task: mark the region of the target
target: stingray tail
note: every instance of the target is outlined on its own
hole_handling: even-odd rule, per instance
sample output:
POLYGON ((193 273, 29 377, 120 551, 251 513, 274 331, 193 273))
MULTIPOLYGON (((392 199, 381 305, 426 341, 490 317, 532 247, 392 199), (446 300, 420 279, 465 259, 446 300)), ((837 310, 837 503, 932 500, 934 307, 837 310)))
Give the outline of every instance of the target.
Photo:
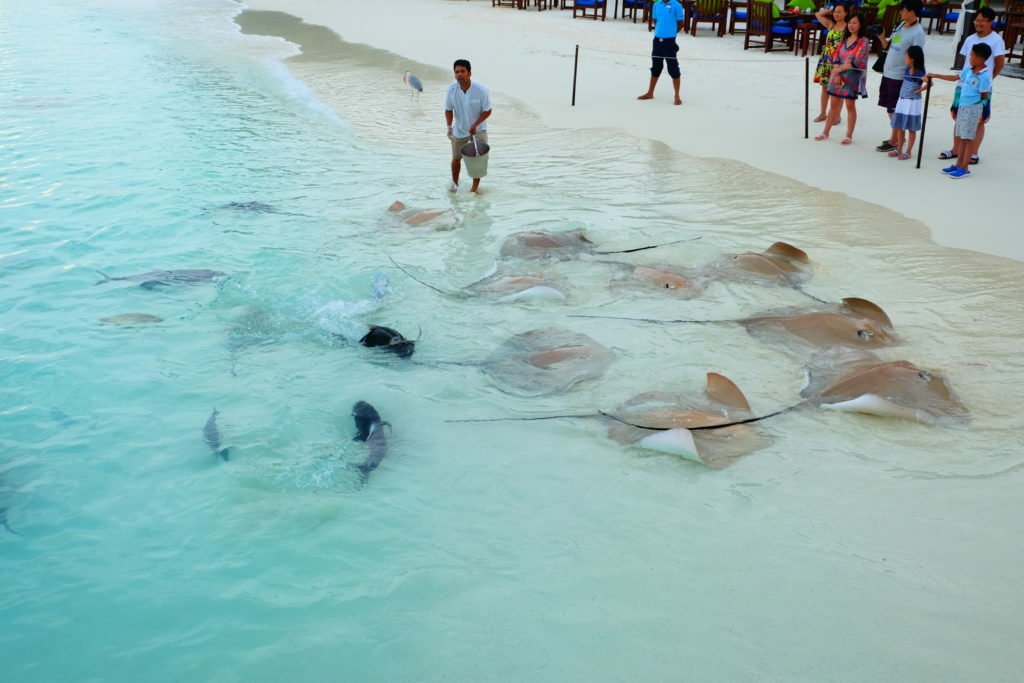
POLYGON ((515 421, 536 421, 562 419, 581 419, 599 417, 605 414, 601 411, 582 414, 569 414, 534 416, 490 418, 444 420, 448 423, 473 423, 492 422, 515 421))
POLYGON ((424 281, 411 274, 408 270, 398 263, 388 254, 388 258, 395 267, 409 278, 418 283, 445 296, 453 297, 457 297, 457 294, 442 289, 424 281))
POLYGON ((223 460, 226 463, 229 459, 229 452, 231 448, 227 447, 222 449, 217 452, 216 456, 223 460))
POLYGON ((117 280, 123 278, 118 278, 112 277, 100 270, 94 269, 103 279, 102 279, 93 284, 98 285, 103 284, 107 282, 117 280))
POLYGON ((681 243, 699 240, 703 236, 696 236, 698 237, 688 238, 672 241, 665 243, 622 250, 602 251, 592 252, 599 255, 624 254, 633 253, 641 251, 648 250, 681 243))
POLYGON ((739 322, 735 320, 692 320, 674 319, 668 320, 645 318, 636 318, 612 316, 591 315, 583 314, 574 314, 567 317, 578 318, 600 319, 611 320, 619 320, 636 322, 654 324, 705 324, 726 323, 739 322))
POLYGON ((802 288, 802 286, 797 285, 793 288, 802 294, 815 301, 820 303, 827 304, 831 303, 815 296, 811 294, 802 288))

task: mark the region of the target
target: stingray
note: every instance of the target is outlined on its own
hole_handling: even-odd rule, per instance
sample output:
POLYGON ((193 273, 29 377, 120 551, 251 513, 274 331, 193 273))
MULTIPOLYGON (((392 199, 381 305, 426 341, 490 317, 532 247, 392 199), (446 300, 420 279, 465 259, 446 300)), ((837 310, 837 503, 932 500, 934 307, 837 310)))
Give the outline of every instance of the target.
POLYGON ((546 328, 533 330, 515 335, 499 346, 481 366, 485 373, 500 384, 511 388, 523 394, 538 395, 550 394, 565 390, 580 382, 601 376, 614 359, 614 352, 587 336, 560 328, 546 328))
POLYGON ((624 288, 647 292, 657 292, 679 299, 689 299, 701 295, 706 285, 706 278, 678 267, 663 265, 639 265, 617 262, 606 262, 618 267, 618 272, 613 276, 611 284, 617 289, 624 288))
POLYGON ((829 349, 815 355, 808 366, 808 383, 800 394, 812 404, 828 409, 907 419, 931 423, 948 423, 965 422, 970 414, 953 392, 944 376, 936 371, 921 368, 905 359, 885 362, 868 353, 839 349, 829 349))
POLYGON ((458 218, 451 209, 428 209, 422 210, 409 208, 402 201, 395 201, 388 207, 388 211, 397 214, 404 224, 418 226, 437 221, 436 229, 451 229, 457 226, 459 222, 458 218), (444 216, 445 220, 437 220, 444 216))
POLYGON ((809 256, 803 251, 785 242, 775 242, 762 252, 746 252, 738 254, 728 254, 710 266, 713 270, 739 278, 791 286, 805 281, 812 273, 809 256))
POLYGON ((733 382, 721 374, 708 372, 703 396, 658 391, 639 394, 612 411, 599 411, 580 414, 481 419, 448 420, 454 422, 528 421, 560 419, 601 419, 608 423, 608 437, 620 443, 682 457, 715 469, 723 468, 745 455, 766 447, 772 442, 756 428, 753 423, 793 410, 796 406, 762 416, 754 416, 746 397, 733 382))
POLYGON ((516 233, 506 238, 500 249, 500 257, 527 260, 572 260, 583 254, 610 254, 631 253, 673 244, 700 239, 700 237, 682 239, 661 244, 614 251, 597 251, 597 245, 588 238, 580 228, 571 230, 556 232, 541 230, 516 233))
POLYGON ((680 456, 704 464, 713 469, 721 469, 743 456, 767 446, 771 441, 746 421, 754 421, 754 416, 745 395, 733 382, 721 374, 708 372, 703 398, 684 394, 664 392, 649 392, 638 395, 611 412, 608 434, 613 440, 646 449, 680 456))
POLYGON ((424 281, 411 273, 404 267, 389 257, 393 265, 411 279, 449 298, 458 299, 482 298, 501 303, 524 301, 566 301, 568 294, 566 288, 555 281, 536 273, 519 273, 495 266, 483 277, 460 290, 447 290, 424 281))
POLYGON ((815 347, 840 346, 865 349, 894 345, 898 340, 893 331, 893 324, 885 312, 875 304, 862 298, 846 298, 830 310, 809 311, 798 309, 787 309, 752 317, 733 320, 667 320, 587 315, 575 315, 570 317, 624 320, 655 324, 683 324, 739 323, 744 325, 750 334, 772 340, 779 338, 785 340, 795 338, 815 347))
POLYGON ((146 289, 153 289, 159 286, 168 286, 186 284, 202 284, 227 276, 225 272, 203 269, 184 269, 180 270, 161 270, 126 276, 112 277, 101 271, 96 270, 104 279, 94 283, 98 285, 113 281, 140 281, 140 286, 146 289))

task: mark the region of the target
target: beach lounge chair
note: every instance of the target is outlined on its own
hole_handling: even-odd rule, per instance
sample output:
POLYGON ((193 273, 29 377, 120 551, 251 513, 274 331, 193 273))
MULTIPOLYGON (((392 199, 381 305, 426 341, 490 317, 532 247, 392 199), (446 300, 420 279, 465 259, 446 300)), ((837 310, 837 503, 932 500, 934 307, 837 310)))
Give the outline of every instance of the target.
POLYGON ((591 18, 597 20, 599 16, 602 22, 606 19, 607 0, 573 0, 573 18, 591 18), (591 14, 588 17, 588 8, 591 14))
POLYGON ((717 31, 718 37, 724 37, 729 9, 727 0, 696 0, 690 19, 690 34, 695 37, 699 23, 710 23, 717 31))
POLYGON ((500 7, 504 6, 511 7, 518 7, 518 0, 492 0, 492 7, 500 7))
POLYGON ((748 19, 744 44, 744 50, 754 47, 764 47, 764 51, 783 50, 789 51, 793 49, 795 31, 792 26, 774 22, 772 15, 772 3, 752 0, 748 5, 748 19), (776 40, 780 43, 782 47, 776 47, 776 40))

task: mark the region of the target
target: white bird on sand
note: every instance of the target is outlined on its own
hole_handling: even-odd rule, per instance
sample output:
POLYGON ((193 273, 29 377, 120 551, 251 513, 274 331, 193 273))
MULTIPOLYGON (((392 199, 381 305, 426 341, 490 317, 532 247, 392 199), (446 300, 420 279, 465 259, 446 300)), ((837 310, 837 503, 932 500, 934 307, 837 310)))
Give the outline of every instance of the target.
POLYGON ((423 91, 423 85, 421 79, 407 71, 403 75, 403 83, 409 87, 411 91, 410 97, 412 98, 415 93, 416 96, 423 91))

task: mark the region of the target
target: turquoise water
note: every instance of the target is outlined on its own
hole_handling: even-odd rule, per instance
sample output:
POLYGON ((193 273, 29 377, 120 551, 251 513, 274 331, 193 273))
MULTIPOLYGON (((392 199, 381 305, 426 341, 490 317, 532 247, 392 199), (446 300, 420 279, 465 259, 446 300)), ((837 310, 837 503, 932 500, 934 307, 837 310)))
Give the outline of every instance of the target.
POLYGON ((1020 488, 1022 475, 1019 340, 1024 321, 1022 264, 935 247, 922 226, 890 212, 729 163, 690 159, 610 131, 551 131, 520 105, 496 93, 492 170, 481 199, 445 193, 446 148, 437 102, 448 74, 334 37, 281 15, 253 13, 237 18, 250 35, 240 34, 231 2, 95 0, 22 5, 0 0, 0 444, 0 502, 12 531, 0 531, 4 681, 534 680, 1014 680, 1020 668, 1020 488), (974 415, 971 427, 952 429, 811 411, 793 413, 765 426, 773 445, 720 472, 618 446, 597 423, 454 425, 444 419, 606 408, 652 387, 696 391, 707 369, 728 373, 762 413, 793 402, 802 382, 800 361, 728 327, 637 330, 622 324, 566 318, 577 311, 668 317, 724 318, 802 301, 794 292, 720 283, 692 303, 638 296, 609 285, 611 269, 590 263, 559 264, 550 271, 570 286, 569 303, 510 306, 444 299, 389 268, 389 254, 432 282, 456 289, 488 271, 506 234, 537 227, 581 227, 611 249, 700 235, 702 240, 661 250, 655 262, 699 263, 785 238, 812 253, 817 271, 807 289, 829 298, 858 294, 883 304, 908 342, 888 353, 943 370, 974 415), (588 333, 618 354, 606 376, 559 395, 529 399, 507 393, 473 367, 437 364, 482 359, 512 333, 557 324, 588 333), (393 425, 391 454, 362 490, 346 465, 366 456, 352 441, 351 404, 370 400, 393 425), (420 339, 416 366, 336 340, 372 322, 390 325, 420 339), (230 274, 216 283, 152 289, 98 279, 172 268, 208 268, 230 274), (451 210, 455 228, 441 231, 404 227, 384 210, 394 200, 451 210), (202 427, 215 405, 230 462, 219 462, 203 442, 202 427), (99 319, 126 313, 154 314, 164 322, 120 327, 99 319), (399 78, 410 67, 426 80, 424 96, 411 101, 399 78), (383 273, 391 288, 378 303, 370 291, 383 273), (273 210, 230 208, 232 203, 262 202, 273 210))

